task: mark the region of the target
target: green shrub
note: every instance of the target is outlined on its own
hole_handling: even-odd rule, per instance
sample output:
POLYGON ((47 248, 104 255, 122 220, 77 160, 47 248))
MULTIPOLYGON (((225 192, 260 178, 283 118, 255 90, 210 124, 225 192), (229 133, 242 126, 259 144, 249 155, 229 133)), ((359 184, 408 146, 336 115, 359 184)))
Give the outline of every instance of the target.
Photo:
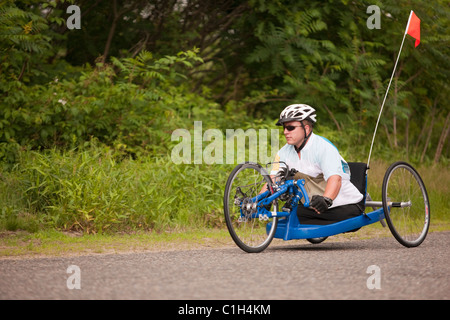
POLYGON ((109 147, 92 145, 84 150, 58 151, 53 149, 42 152, 25 151, 20 153, 20 160, 12 170, 3 172, 2 189, 7 193, 16 196, 2 199, 3 208, 8 208, 9 212, 4 211, 1 218, 6 229, 17 229, 21 215, 27 214, 29 220, 43 228, 53 228, 65 230, 82 230, 86 232, 97 232, 140 229, 162 230, 168 228, 202 226, 209 223, 216 225, 210 215, 221 211, 223 189, 229 167, 225 166, 189 165, 174 165, 169 157, 155 158, 149 156, 135 160, 115 151, 109 147))
MULTIPOLYGON (((173 164, 169 156, 155 157, 148 155, 135 159, 97 142, 92 142, 88 147, 66 151, 52 149, 42 152, 20 151, 19 160, 13 169, 0 171, 0 229, 12 230, 23 229, 33 232, 42 229, 77 230, 90 233, 141 230, 151 230, 156 231, 204 227, 224 227, 223 210, 223 194, 226 180, 234 165, 218 164, 173 164)), ((448 190, 442 184, 449 171, 436 167, 421 167, 419 171, 427 187, 431 202, 432 218, 434 222, 448 221, 448 190)), ((388 163, 374 160, 369 171, 369 191, 374 200, 381 200, 381 183, 388 163)))

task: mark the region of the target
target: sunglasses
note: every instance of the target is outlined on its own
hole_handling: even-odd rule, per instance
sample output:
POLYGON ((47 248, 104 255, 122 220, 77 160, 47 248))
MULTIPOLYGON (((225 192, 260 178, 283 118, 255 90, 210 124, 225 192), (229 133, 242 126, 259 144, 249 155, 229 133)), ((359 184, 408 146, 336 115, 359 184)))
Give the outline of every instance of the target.
POLYGON ((289 125, 287 126, 283 126, 283 128, 289 131, 292 131, 296 129, 294 128, 301 127, 303 126, 295 126, 289 125))

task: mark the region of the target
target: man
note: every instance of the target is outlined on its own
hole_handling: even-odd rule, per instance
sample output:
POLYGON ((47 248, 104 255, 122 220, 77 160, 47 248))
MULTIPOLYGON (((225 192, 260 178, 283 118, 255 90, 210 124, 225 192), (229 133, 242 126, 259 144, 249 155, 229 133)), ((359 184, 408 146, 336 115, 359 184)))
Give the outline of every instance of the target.
POLYGON ((305 224, 325 225, 344 220, 361 214, 361 208, 357 205, 364 197, 350 181, 350 171, 347 163, 341 156, 337 148, 328 140, 313 133, 313 128, 316 123, 316 110, 310 106, 305 104, 294 104, 284 108, 276 125, 283 126, 287 144, 280 149, 275 158, 274 165, 270 174, 273 178, 284 164, 276 162, 281 161, 286 163, 290 169, 294 168, 300 172, 302 178, 306 178, 306 185, 315 183, 320 187, 315 189, 316 194, 309 194, 310 200, 310 207, 306 208, 299 204, 297 213, 300 223, 305 224))

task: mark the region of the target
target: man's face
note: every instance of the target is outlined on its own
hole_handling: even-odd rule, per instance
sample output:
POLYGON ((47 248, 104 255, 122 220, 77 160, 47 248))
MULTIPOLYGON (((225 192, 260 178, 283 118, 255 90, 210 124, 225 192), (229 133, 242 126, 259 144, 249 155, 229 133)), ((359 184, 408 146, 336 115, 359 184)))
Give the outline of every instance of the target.
MULTIPOLYGON (((290 121, 292 122, 287 122, 283 124, 284 129, 284 133, 286 140, 287 144, 292 145, 298 146, 302 143, 305 136, 305 132, 301 126, 301 123, 298 121, 290 121), (290 131, 288 129, 294 129, 290 131)), ((305 124, 305 128, 307 132, 307 134, 309 133, 310 129, 309 125, 305 124)))

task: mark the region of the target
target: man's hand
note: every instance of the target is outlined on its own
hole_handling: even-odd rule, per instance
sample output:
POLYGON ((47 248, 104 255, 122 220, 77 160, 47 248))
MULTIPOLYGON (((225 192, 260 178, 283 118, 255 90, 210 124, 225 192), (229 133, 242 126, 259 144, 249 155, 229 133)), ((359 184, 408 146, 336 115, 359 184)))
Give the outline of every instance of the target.
POLYGON ((333 202, 332 199, 325 197, 317 195, 314 195, 311 200, 310 205, 311 208, 315 210, 317 214, 320 214, 324 212, 331 206, 333 202))

